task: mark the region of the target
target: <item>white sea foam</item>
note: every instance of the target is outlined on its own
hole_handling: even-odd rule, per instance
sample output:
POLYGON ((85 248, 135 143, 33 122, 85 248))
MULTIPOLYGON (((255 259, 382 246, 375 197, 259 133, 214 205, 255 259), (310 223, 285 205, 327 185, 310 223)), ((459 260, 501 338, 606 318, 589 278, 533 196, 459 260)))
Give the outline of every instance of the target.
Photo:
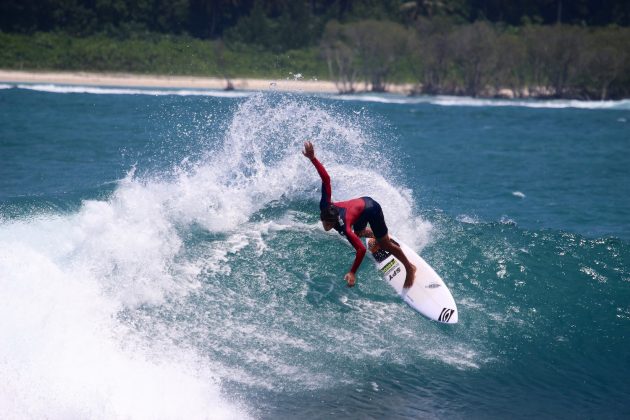
POLYGON ((480 367, 478 360, 478 354, 466 346, 463 345, 455 347, 449 347, 447 350, 439 347, 427 351, 427 354, 434 356, 436 358, 463 370, 468 369, 479 369, 480 367))
POLYGON ((512 194, 514 196, 522 199, 526 197, 526 195, 520 191, 513 191, 512 194))
POLYGON ((330 96, 331 97, 338 100, 352 101, 369 102, 392 104, 408 104, 423 103, 426 101, 420 101, 416 99, 412 98, 395 95, 386 95, 366 94, 354 95, 342 94, 344 95, 330 96))
POLYGON ((30 220, 5 222, 0 225, 0 338, 0 349, 0 418, 174 418, 182 416, 189 418, 239 418, 248 414, 221 396, 216 376, 193 351, 156 340, 148 341, 117 319, 119 312, 127 307, 127 302, 154 302, 178 287, 162 261, 171 258, 178 242, 171 240, 165 245, 148 243, 167 239, 169 228, 160 227, 160 220, 149 214, 155 228, 134 219, 133 210, 122 210, 114 200, 99 206, 87 205, 75 216, 41 216, 30 220))
POLYGON ((0 84, 0 89, 10 89, 14 87, 13 85, 7 84, 0 84))
POLYGON ((604 276, 599 273, 594 269, 590 267, 584 266, 582 266, 579 271, 587 275, 593 279, 601 283, 606 283, 608 279, 604 276))
POLYGON ((508 216, 506 215, 502 215, 499 221, 501 224, 510 225, 516 225, 516 221, 508 216))
POLYGON ((252 95, 249 92, 193 89, 165 89, 143 88, 106 87, 90 86, 61 85, 53 84, 20 84, 16 86, 21 89, 55 93, 81 93, 111 95, 138 95, 161 96, 203 96, 229 98, 243 98, 252 95))

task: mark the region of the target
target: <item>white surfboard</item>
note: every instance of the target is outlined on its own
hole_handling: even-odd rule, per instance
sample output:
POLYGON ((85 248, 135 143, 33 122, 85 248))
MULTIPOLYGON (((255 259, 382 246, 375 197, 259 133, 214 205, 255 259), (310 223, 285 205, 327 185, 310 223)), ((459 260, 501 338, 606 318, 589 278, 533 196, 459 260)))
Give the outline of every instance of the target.
POLYGON ((424 316, 432 320, 453 324, 458 322, 458 311, 452 294, 438 274, 415 252, 405 244, 389 235, 399 245, 411 263, 417 267, 413 286, 407 290, 403 288, 406 275, 406 269, 402 263, 388 252, 379 248, 376 240, 367 238, 365 242, 370 253, 382 275, 383 279, 392 287, 407 304, 424 316))

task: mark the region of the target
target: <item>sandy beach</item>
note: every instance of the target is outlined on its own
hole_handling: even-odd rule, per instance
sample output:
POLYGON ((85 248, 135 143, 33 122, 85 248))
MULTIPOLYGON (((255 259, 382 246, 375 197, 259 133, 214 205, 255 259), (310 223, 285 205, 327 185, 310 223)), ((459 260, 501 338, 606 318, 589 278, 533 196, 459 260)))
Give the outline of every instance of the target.
MULTIPOLYGON (((0 83, 35 83, 96 86, 181 88, 208 89, 226 89, 227 83, 225 79, 220 78, 185 76, 150 75, 119 73, 71 72, 47 72, 0 70, 0 83)), ((332 81, 279 79, 260 79, 236 78, 231 80, 234 88, 238 90, 266 90, 272 88, 280 91, 295 92, 330 93, 339 93, 332 81)), ((390 85, 390 93, 406 94, 411 89, 411 85, 390 85)), ((359 88, 364 86, 360 83, 359 88)))

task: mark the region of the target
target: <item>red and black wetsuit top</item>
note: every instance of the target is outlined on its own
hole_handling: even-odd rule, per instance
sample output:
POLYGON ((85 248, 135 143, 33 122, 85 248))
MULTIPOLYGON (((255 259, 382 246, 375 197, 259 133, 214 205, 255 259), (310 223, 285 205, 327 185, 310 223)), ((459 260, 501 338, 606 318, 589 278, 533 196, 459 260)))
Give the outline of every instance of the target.
POLYGON ((355 249, 356 253, 355 260, 349 272, 356 273, 366 253, 366 248, 361 240, 352 229, 352 226, 363 226, 358 231, 364 230, 366 223, 362 217, 366 205, 365 198, 357 198, 346 201, 336 202, 331 201, 332 192, 330 178, 322 164, 315 157, 311 161, 317 170, 322 180, 322 196, 320 202, 320 210, 326 209, 331 205, 335 206, 339 211, 339 219, 334 228, 343 236, 345 236, 355 249))

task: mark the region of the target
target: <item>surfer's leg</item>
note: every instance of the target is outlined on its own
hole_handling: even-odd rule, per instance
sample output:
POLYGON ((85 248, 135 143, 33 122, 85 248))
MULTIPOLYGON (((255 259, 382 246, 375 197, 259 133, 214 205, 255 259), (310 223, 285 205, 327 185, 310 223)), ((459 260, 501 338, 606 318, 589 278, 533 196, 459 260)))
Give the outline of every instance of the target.
POLYGON ((406 270, 405 288, 412 287, 415 276, 416 267, 410 263, 408 259, 400 247, 389 238, 388 230, 380 204, 369 197, 364 197, 366 204, 366 211, 368 211, 367 219, 380 247, 388 251, 398 259, 404 266, 406 270))
POLYGON ((384 235, 386 236, 377 239, 379 246, 383 249, 389 252, 393 255, 405 266, 406 272, 406 277, 404 287, 408 288, 412 286, 414 281, 416 269, 415 265, 411 264, 404 253, 400 247, 389 238, 389 235, 384 235))

